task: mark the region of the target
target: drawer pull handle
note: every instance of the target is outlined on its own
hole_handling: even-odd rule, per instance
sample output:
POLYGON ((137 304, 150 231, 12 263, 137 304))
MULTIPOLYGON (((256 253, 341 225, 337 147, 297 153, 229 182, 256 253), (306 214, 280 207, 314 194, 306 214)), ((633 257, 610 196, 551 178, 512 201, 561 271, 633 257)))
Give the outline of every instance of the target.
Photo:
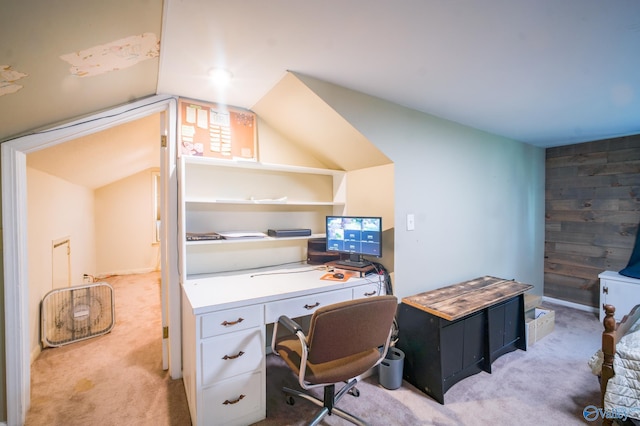
POLYGON ((376 293, 375 291, 371 291, 373 292, 364 293, 364 296, 368 297, 371 296, 375 295, 376 293))
POLYGON ((245 320, 241 317, 239 317, 238 320, 231 322, 229 322, 225 320, 221 325, 225 326, 226 327, 236 325, 240 323, 245 320))
POLYGON ((237 399, 232 401, 226 400, 222 403, 225 405, 235 404, 237 403, 245 397, 245 395, 241 394, 237 399))
POLYGON ((230 355, 226 355, 221 359, 225 360, 229 360, 236 359, 245 354, 243 353, 245 352, 241 351, 236 355, 234 355, 228 356, 230 355))
POLYGON ((320 304, 321 303, 317 302, 313 305, 309 305, 305 304, 304 307, 304 308, 308 310, 318 307, 320 304))

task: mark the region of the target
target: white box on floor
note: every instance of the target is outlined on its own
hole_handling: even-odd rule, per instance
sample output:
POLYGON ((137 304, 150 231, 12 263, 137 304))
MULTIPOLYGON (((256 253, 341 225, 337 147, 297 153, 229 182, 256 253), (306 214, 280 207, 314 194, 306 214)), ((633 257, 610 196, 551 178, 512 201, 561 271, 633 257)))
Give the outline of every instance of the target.
POLYGON ((533 312, 533 317, 525 318, 525 332, 527 347, 534 345, 538 341, 553 331, 555 323, 555 312, 550 309, 545 309, 538 307, 533 312))
POLYGON ((542 297, 541 296, 528 293, 524 293, 524 309, 526 314, 534 315, 533 314, 533 310, 540 305, 542 297))

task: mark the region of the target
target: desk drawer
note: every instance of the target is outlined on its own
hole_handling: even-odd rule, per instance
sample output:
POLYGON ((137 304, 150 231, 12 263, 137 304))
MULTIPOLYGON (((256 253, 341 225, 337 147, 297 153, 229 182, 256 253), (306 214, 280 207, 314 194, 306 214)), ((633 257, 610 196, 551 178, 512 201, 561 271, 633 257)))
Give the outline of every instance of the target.
POLYGON ((311 295, 277 301, 266 304, 265 311, 266 323, 276 323, 281 315, 285 315, 289 317, 299 317, 309 315, 320 307, 352 299, 352 289, 343 289, 324 293, 320 293, 311 295))
POLYGON ((218 383, 211 387, 203 390, 202 409, 201 419, 204 425, 244 425, 254 423, 266 417, 266 410, 263 402, 265 398, 263 394, 265 390, 262 378, 262 371, 246 374, 218 383))
POLYGON ((201 321, 201 338, 205 338, 231 332, 239 331, 250 328, 263 325, 263 305, 253 305, 239 308, 220 311, 209 314, 203 315, 201 321))
POLYGON ((383 288, 384 284, 375 282, 377 283, 371 283, 366 285, 355 287, 353 289, 353 297, 354 299, 371 297, 375 296, 384 295, 385 293, 383 288))
POLYGON ((265 356, 264 327, 256 328, 235 333, 230 333, 202 341, 202 380, 203 386, 243 373, 253 371, 261 368, 265 356))

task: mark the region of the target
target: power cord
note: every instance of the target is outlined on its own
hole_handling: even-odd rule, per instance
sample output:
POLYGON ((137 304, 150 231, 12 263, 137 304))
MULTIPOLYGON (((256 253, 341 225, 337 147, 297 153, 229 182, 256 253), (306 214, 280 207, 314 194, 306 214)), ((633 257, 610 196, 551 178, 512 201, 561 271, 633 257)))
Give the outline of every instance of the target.
MULTIPOLYGON (((375 262, 371 262, 375 270, 378 275, 383 275, 384 279, 386 294, 391 295, 393 294, 393 288, 392 281, 390 275, 386 269, 381 263, 375 262)), ((391 335, 390 343, 390 347, 394 347, 398 340, 399 329, 397 320, 397 316, 394 316, 393 325, 393 329, 391 335)))
POLYGON ((393 288, 391 279, 390 275, 386 269, 381 263, 375 262, 371 262, 375 270, 378 275, 383 275, 383 279, 385 286, 385 292, 389 295, 393 295, 393 288))

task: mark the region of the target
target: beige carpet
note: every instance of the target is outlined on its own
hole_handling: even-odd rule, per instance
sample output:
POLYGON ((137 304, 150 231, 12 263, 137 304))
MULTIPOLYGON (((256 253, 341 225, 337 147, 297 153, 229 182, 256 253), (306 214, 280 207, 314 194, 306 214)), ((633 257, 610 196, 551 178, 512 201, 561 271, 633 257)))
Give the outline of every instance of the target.
MULTIPOLYGON (((32 406, 27 416, 27 425, 170 425, 189 426, 190 422, 182 380, 171 380, 161 368, 160 305, 158 274, 115 277, 108 280, 115 287, 117 320, 114 330, 108 335, 44 351, 32 366, 32 406)), ((602 327, 595 314, 549 304, 556 312, 556 327, 554 332, 526 351, 516 351, 505 355, 494 362, 492 374, 480 373, 465 379, 452 387, 445 395, 446 405, 441 405, 406 382, 398 390, 387 390, 378 384, 377 376, 370 377, 359 385, 361 397, 344 396, 340 406, 366 419, 373 425, 498 425, 574 425, 595 424, 584 421, 582 413, 587 404, 599 406, 599 388, 597 378, 591 374, 586 362, 599 346, 602 327)), ((267 419, 255 424, 261 426, 304 425, 317 409, 305 400, 298 400, 294 406, 287 406, 280 390, 281 386, 297 387, 296 379, 276 356, 267 357, 267 419)), ((321 425, 347 425, 342 419, 332 416, 325 420, 321 425)))
MULTIPOLYGON (((589 405, 600 406, 598 377, 593 376, 586 362, 600 344, 602 326, 594 314, 555 305, 547 305, 556 311, 556 326, 554 331, 526 351, 514 351, 499 358, 492 364, 492 375, 484 372, 463 379, 445 393, 445 405, 440 404, 405 381, 399 389, 388 390, 379 385, 377 375, 368 378, 358 385, 360 397, 345 396, 339 405, 346 410, 367 420, 373 425, 470 426, 486 425, 501 426, 528 426, 601 424, 585 421, 582 410, 589 405)), ((297 388, 296 381, 278 357, 269 357, 267 363, 267 419, 256 424, 260 426, 304 425, 306 420, 312 418, 317 409, 306 401, 297 399, 293 407, 286 405, 279 389, 283 386, 297 388)), ((348 425, 341 419, 333 415, 321 424, 328 425, 348 425)))
POLYGON ((135 275, 118 276, 104 279, 114 287, 116 314, 116 325, 109 334, 55 348, 45 349, 31 367, 31 407, 27 414, 26 426, 53 425, 190 425, 190 420, 182 380, 171 380, 167 372, 162 370, 160 290, 159 272, 135 275))

